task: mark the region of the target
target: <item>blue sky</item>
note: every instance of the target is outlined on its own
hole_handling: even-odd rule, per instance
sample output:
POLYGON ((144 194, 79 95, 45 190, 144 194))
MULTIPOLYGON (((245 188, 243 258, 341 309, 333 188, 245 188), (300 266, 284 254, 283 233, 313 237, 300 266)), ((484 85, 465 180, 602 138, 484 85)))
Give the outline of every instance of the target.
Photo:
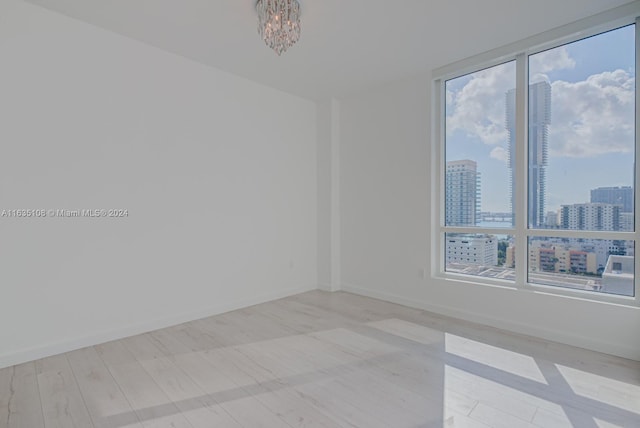
MULTIPOLYGON (((533 83, 542 79, 549 81, 552 87, 551 123, 549 130, 549 159, 547 167, 547 211, 558 209, 561 204, 588 202, 590 189, 605 186, 633 185, 634 161, 634 78, 635 74, 634 25, 623 28, 534 55, 530 59, 530 78, 533 83)), ((515 64, 511 62, 452 80, 447 82, 447 137, 446 160, 470 159, 475 160, 481 173, 482 211, 509 211, 509 172, 506 162, 507 133, 505 127, 505 92, 515 86, 515 64)))

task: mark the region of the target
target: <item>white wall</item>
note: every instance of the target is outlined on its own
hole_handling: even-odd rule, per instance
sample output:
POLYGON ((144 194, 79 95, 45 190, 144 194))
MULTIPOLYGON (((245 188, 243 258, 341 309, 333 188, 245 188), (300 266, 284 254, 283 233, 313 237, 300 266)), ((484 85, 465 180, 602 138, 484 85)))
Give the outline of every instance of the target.
POLYGON ((636 308, 505 288, 484 286, 470 282, 437 280, 431 277, 431 241, 436 238, 432 225, 433 168, 435 159, 431 158, 430 137, 430 75, 388 85, 366 93, 341 100, 341 136, 340 159, 342 243, 342 288, 346 290, 549 339, 640 360, 640 308, 636 308))
POLYGON ((3 0, 0 4, 0 209, 37 209, 128 208, 127 219, 60 218, 29 219, 0 217, 0 367, 7 365, 315 288, 317 280, 317 208, 316 109, 313 103, 189 61, 117 35, 16 0, 3 0))
POLYGON ((331 101, 317 103, 317 136, 318 210, 317 220, 318 228, 318 287, 325 290, 330 290, 332 273, 331 265, 332 247, 331 233, 332 223, 332 191, 331 186, 332 180, 332 157, 331 136, 332 132, 331 115, 331 101))

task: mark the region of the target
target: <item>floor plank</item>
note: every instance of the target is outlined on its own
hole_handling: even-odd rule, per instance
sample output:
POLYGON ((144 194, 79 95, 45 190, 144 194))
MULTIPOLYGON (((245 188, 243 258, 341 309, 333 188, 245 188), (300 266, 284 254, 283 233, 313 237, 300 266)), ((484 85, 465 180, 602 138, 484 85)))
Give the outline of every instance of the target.
POLYGON ((46 428, 60 427, 79 428, 89 428, 94 426, 85 405, 84 400, 66 356, 64 354, 43 359, 36 362, 36 369, 44 420, 46 428))
POLYGON ((202 389, 176 364, 171 356, 167 356, 149 339, 149 335, 142 335, 126 339, 124 343, 145 369, 186 418, 194 428, 205 428, 213 426, 236 427, 242 427, 235 419, 208 394, 202 389))
POLYGON ((163 427, 186 428, 193 428, 175 405, 156 383, 143 367, 128 350, 120 340, 97 346, 96 347, 99 355, 107 366, 109 371, 132 406, 138 418, 144 427, 156 428, 163 427))
POLYGON ((19 365, 1 370, 0 381, 0 405, 3 410, 0 414, 2 418, 0 421, 0 427, 15 428, 37 428, 44 427, 44 420, 38 385, 37 377, 34 363, 27 363, 19 365))
POLYGON ((330 293, 314 291, 291 297, 0 370, 0 428, 80 427, 85 428, 206 428, 303 427, 334 428, 500 428, 587 428, 640 427, 640 363, 458 320, 343 292, 330 293))
POLYGON ((67 357, 77 380, 79 388, 85 398, 85 402, 89 413, 96 428, 117 428, 121 427, 132 428, 143 428, 131 405, 122 392, 119 386, 98 354, 95 348, 90 347, 68 353, 67 357))

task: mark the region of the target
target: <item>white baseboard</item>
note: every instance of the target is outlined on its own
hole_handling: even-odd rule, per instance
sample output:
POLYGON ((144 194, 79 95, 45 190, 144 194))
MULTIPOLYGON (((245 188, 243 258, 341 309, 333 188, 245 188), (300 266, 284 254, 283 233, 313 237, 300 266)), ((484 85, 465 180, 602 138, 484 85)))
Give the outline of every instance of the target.
POLYGON ((341 289, 341 287, 332 285, 330 284, 323 283, 319 283, 317 287, 318 291, 319 290, 330 292, 340 291, 341 289))
POLYGON ((437 305, 422 301, 406 298, 402 296, 342 283, 342 291, 378 299, 451 317, 521 334, 540 338, 573 346, 617 356, 624 358, 640 361, 640 350, 636 348, 594 340, 587 337, 565 334, 557 330, 546 329, 531 325, 527 325, 512 321, 489 316, 484 314, 462 311, 455 308, 437 305))
POLYGON ((253 296, 249 298, 234 301, 202 310, 172 316, 140 323, 133 325, 100 332, 84 337, 56 342, 21 350, 0 354, 0 369, 11 366, 95 345, 144 333, 227 312, 271 301, 316 289, 314 286, 299 287, 253 296))

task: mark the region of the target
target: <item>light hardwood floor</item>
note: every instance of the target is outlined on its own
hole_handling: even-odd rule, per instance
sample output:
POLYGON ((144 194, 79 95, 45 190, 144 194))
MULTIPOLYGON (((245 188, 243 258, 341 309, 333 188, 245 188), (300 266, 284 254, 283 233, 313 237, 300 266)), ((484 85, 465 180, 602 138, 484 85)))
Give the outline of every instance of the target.
POLYGON ((640 363, 493 329, 351 294, 312 292, 57 356, 0 370, 0 428, 77 427, 81 428, 100 427, 316 427, 411 428, 480 427, 528 428, 566 427, 585 428, 608 427, 640 427, 640 363))

